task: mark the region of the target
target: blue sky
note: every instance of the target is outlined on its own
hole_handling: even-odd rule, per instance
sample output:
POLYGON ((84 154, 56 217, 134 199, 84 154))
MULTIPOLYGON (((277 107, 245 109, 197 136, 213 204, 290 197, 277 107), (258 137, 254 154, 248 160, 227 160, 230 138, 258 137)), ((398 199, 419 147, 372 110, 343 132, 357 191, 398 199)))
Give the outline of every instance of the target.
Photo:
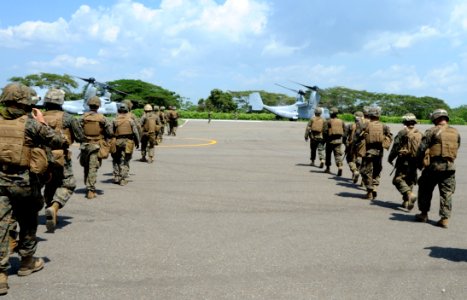
POLYGON ((4 86, 10 77, 43 72, 95 78, 100 81, 110 81, 120 79, 140 79, 171 90, 195 103, 201 98, 206 98, 212 89, 233 90, 263 90, 294 95, 274 83, 298 89, 294 81, 323 88, 339 86, 368 91, 440 98, 453 108, 467 103, 467 2, 458 0, 433 1, 409 0, 362 0, 350 1, 330 0, 326 1, 310 0, 285 1, 273 0, 230 0, 224 1, 202 0, 139 0, 108 0, 26 1, 4 1, 0 15, 0 85, 4 86))

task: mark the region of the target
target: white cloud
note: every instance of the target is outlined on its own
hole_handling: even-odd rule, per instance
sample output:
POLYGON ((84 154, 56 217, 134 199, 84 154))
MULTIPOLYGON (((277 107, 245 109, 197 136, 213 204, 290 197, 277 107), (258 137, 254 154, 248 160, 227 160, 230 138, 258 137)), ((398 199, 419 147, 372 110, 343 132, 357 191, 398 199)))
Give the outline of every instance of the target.
POLYGON ((75 57, 68 55, 58 55, 50 61, 35 61, 31 62, 31 66, 42 69, 58 68, 63 69, 72 68, 81 69, 90 66, 98 65, 100 63, 95 60, 80 56, 79 57, 75 57))
POLYGON ((451 22, 460 26, 463 30, 467 31, 467 3, 460 3, 454 7, 452 12, 451 15, 451 22))
POLYGON ((272 39, 269 43, 265 45, 262 51, 262 55, 277 56, 288 56, 292 55, 301 49, 305 48, 306 46, 307 45, 298 47, 288 46, 276 41, 275 39, 272 39))
POLYGON ((412 91, 426 87, 426 84, 423 80, 417 73, 416 68, 412 66, 394 65, 387 69, 377 71, 371 75, 372 79, 380 83, 376 85, 381 87, 385 92, 392 93, 399 93, 406 94, 410 90, 412 91))
POLYGON ((384 32, 364 45, 363 49, 375 53, 386 52, 390 51, 394 49, 400 49, 409 48, 418 42, 439 36, 440 34, 439 30, 433 27, 429 26, 421 26, 416 32, 410 33, 404 32, 400 33, 388 32, 384 32))

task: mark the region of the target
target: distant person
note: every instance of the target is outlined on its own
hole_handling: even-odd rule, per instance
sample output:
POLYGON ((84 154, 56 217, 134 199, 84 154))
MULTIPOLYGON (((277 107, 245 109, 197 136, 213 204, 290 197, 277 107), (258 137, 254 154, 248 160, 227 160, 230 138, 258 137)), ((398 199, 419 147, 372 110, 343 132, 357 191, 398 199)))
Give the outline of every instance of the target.
POLYGON ((435 126, 427 130, 419 148, 418 157, 420 167, 424 167, 418 182, 418 206, 420 213, 415 216, 416 220, 420 222, 427 222, 434 188, 438 185, 440 199, 439 214, 441 218, 436 225, 447 229, 452 207, 452 197, 455 191, 456 186, 455 173, 456 168, 454 163, 460 146, 461 139, 457 130, 449 125, 449 117, 447 111, 443 109, 436 109, 431 115, 431 120, 435 126))
POLYGON ((178 127, 178 123, 179 115, 177 111, 175 106, 169 106, 168 116, 169 130, 169 135, 171 135, 176 136, 176 132, 178 127))
POLYGON ((36 235, 38 224, 38 212, 43 208, 43 198, 41 194, 43 175, 47 167, 47 160, 45 149, 45 144, 52 149, 64 149, 68 148, 68 142, 63 135, 57 133, 47 125, 40 110, 33 108, 33 102, 30 88, 20 83, 12 83, 5 86, 0 97, 0 102, 3 106, 0 110, 0 212, 0 234, 1 238, 0 247, 0 295, 8 294, 9 244, 8 236, 13 214, 20 228, 18 250, 21 260, 17 274, 19 276, 27 276, 44 268, 44 259, 34 257, 38 243, 36 235))
POLYGON ((398 132, 394 139, 394 142, 388 157, 388 161, 392 166, 394 158, 396 159, 395 170, 395 174, 392 183, 402 195, 402 207, 409 210, 413 208, 416 200, 416 196, 413 192, 413 188, 417 181, 417 163, 416 158, 419 146, 423 135, 415 126, 417 123, 416 115, 409 113, 402 117, 404 128, 398 132))
POLYGON ((165 106, 161 106, 160 109, 160 116, 161 126, 160 133, 163 140, 163 136, 165 133, 165 127, 168 126, 168 119, 166 111, 165 106))
MULTIPOLYGON (((58 210, 63 208, 71 197, 76 187, 76 181, 73 173, 72 162, 72 152, 68 149, 60 149, 56 150, 50 150, 53 158, 53 162, 49 168, 52 177, 45 183, 44 196, 46 207, 45 213, 46 219, 46 225, 48 232, 54 233, 57 222, 58 210)), ((65 93, 63 90, 53 88, 48 90, 45 96, 44 101, 45 108, 44 117, 48 125, 58 133, 63 133, 70 145, 76 141, 81 143, 84 139, 84 134, 77 118, 63 111, 62 106, 64 102, 65 93)))
POLYGON ((320 163, 319 168, 323 168, 325 161, 325 147, 324 132, 327 131, 327 124, 324 118, 321 117, 322 112, 322 108, 317 107, 314 112, 314 116, 310 119, 306 127, 304 139, 305 137, 305 141, 310 140, 310 156, 311 166, 315 166, 316 152, 318 152, 320 163))
POLYGON ((113 182, 122 186, 126 185, 128 183, 129 169, 130 162, 134 148, 139 148, 140 138, 139 139, 138 127, 136 123, 132 118, 129 112, 127 104, 123 103, 118 106, 118 114, 112 123, 116 139, 115 148, 115 152, 111 154, 113 159, 113 182))
POLYGON ((141 122, 141 126, 143 130, 143 134, 141 138, 141 161, 146 162, 153 163, 155 154, 154 152, 154 148, 156 144, 156 131, 160 130, 161 123, 160 118, 153 112, 153 108, 151 104, 146 104, 144 107, 144 112, 145 112, 140 121, 141 122), (148 161, 146 158, 146 153, 148 156, 148 161))
POLYGON ((80 120, 81 127, 83 128, 85 139, 80 148, 80 163, 84 168, 84 179, 87 191, 86 198, 91 199, 95 198, 97 196, 96 191, 97 172, 102 163, 102 159, 106 159, 109 155, 110 149, 110 141, 113 137, 113 132, 111 123, 105 118, 105 116, 97 112, 100 106, 100 98, 97 96, 93 96, 88 101, 90 111, 85 113, 80 120))
POLYGON ((345 143, 346 148, 345 153, 347 162, 352 175, 352 182, 357 183, 359 178, 360 172, 359 172, 361 164, 361 159, 358 155, 357 142, 356 144, 357 137, 356 135, 357 129, 362 127, 363 123, 363 112, 359 111, 354 113, 354 122, 349 124, 346 126, 345 143))
POLYGON ((382 161, 384 149, 389 149, 392 139, 392 135, 388 126, 380 122, 381 108, 379 107, 370 107, 368 112, 369 122, 364 124, 361 130, 357 132, 359 139, 363 146, 359 151, 363 152, 361 172, 363 183, 367 192, 366 199, 371 200, 375 199, 377 196, 377 189, 380 183, 380 177, 382 169, 382 161))
POLYGON ((211 121, 212 115, 211 114, 211 110, 209 110, 208 113, 208 123, 212 122, 211 121))
POLYGON ((337 117, 338 111, 337 107, 333 107, 330 111, 330 118, 327 122, 327 127, 328 129, 325 133, 326 146, 325 150, 326 154, 326 167, 325 172, 330 174, 330 169, 332 157, 333 153, 334 155, 335 162, 338 169, 337 176, 342 176, 343 168, 343 155, 344 155, 342 147, 343 141, 345 138, 345 126, 344 122, 337 117))

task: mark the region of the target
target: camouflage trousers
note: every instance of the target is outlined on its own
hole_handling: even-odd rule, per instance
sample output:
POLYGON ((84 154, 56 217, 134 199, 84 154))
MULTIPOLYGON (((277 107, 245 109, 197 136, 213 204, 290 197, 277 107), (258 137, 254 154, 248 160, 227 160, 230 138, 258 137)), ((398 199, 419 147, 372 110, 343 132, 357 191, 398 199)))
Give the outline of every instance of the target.
POLYGON ((360 172, 361 174, 363 183, 367 191, 376 191, 378 186, 380 182, 380 176, 382 169, 382 159, 383 157, 379 155, 374 155, 368 154, 362 158, 362 164, 360 172))
POLYGON ((114 181, 119 181, 128 178, 129 174, 130 165, 129 164, 132 157, 133 149, 134 144, 132 140, 128 139, 117 139, 116 144, 116 152, 111 154, 112 155, 113 175, 114 181), (132 143, 132 145, 127 147, 127 143, 132 143))
POLYGON ((413 186, 416 184, 417 178, 417 169, 415 161, 409 161, 405 159, 399 158, 396 162, 396 168, 394 177, 392 182, 398 191, 403 195, 413 190, 413 186))
POLYGON ((358 157, 355 151, 352 150, 354 149, 350 149, 346 154, 346 161, 348 165, 350 170, 352 173, 357 172, 359 172, 361 165, 362 161, 361 157, 358 157))
POLYGON ((178 126, 178 121, 169 121, 169 131, 168 135, 172 135, 175 136, 176 134, 176 133, 178 126))
POLYGON ((456 186, 455 175, 455 171, 452 170, 448 171, 439 171, 428 169, 424 169, 418 181, 419 188, 418 191, 418 207, 421 212, 429 212, 430 210, 433 191, 436 185, 438 185, 440 200, 439 216, 443 218, 450 218, 452 207, 452 197, 455 191, 456 186))
POLYGON ((318 152, 318 156, 320 161, 324 161, 325 159, 325 145, 324 141, 320 140, 310 139, 310 151, 311 151, 310 155, 310 159, 313 163, 315 161, 317 152, 318 152))
POLYGON ((21 257, 34 255, 37 248, 37 242, 36 235, 38 224, 38 213, 43 206, 43 199, 40 193, 40 185, 32 187, 6 186, 0 186, 0 272, 5 272, 9 267, 9 238, 10 232, 14 230, 15 223, 14 220, 18 222, 20 230, 19 232, 18 251, 21 257))
POLYGON ((331 166, 332 154, 334 154, 335 162, 337 167, 342 167, 343 163, 343 157, 344 153, 342 147, 342 143, 326 143, 326 161, 325 165, 329 167, 331 166))
POLYGON ((141 139, 141 154, 143 158, 145 158, 147 153, 150 160, 154 158, 154 148, 156 144, 156 136, 154 133, 150 134, 146 133, 145 135, 144 133, 141 139))
POLYGON ((76 181, 73 173, 72 166, 72 159, 65 159, 65 165, 62 167, 58 166, 54 166, 52 170, 51 178, 45 185, 44 194, 45 202, 47 207, 51 206, 52 202, 56 202, 60 204, 60 207, 64 207, 67 202, 71 197, 76 187, 76 181))
POLYGON ((95 183, 96 185, 98 169, 100 168, 102 161, 102 159, 98 158, 98 154, 97 150, 92 152, 87 154, 88 158, 85 165, 84 166, 84 182, 86 186, 87 191, 91 191, 95 192, 96 190, 95 183))

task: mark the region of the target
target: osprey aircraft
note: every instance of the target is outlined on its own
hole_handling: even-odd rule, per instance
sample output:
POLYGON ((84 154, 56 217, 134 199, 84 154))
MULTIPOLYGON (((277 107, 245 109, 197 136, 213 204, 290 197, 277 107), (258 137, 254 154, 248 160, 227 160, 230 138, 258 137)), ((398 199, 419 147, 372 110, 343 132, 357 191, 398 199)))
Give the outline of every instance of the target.
MULTIPOLYGON (((318 93, 319 88, 316 86, 309 86, 297 83, 305 87, 310 90, 310 96, 306 101, 303 97, 307 94, 301 90, 297 90, 288 88, 284 86, 277 84, 282 87, 288 89, 297 93, 296 101, 293 105, 273 106, 268 106, 263 103, 259 92, 255 92, 249 95, 248 98, 249 105, 251 106, 251 111, 260 111, 265 109, 271 112, 280 117, 286 118, 290 120, 296 120, 300 118, 304 119, 308 119, 314 115, 314 111, 318 105, 320 100, 320 96, 318 93)), ((329 118, 329 110, 326 108, 322 108, 323 110, 322 116, 325 118, 329 118)))

